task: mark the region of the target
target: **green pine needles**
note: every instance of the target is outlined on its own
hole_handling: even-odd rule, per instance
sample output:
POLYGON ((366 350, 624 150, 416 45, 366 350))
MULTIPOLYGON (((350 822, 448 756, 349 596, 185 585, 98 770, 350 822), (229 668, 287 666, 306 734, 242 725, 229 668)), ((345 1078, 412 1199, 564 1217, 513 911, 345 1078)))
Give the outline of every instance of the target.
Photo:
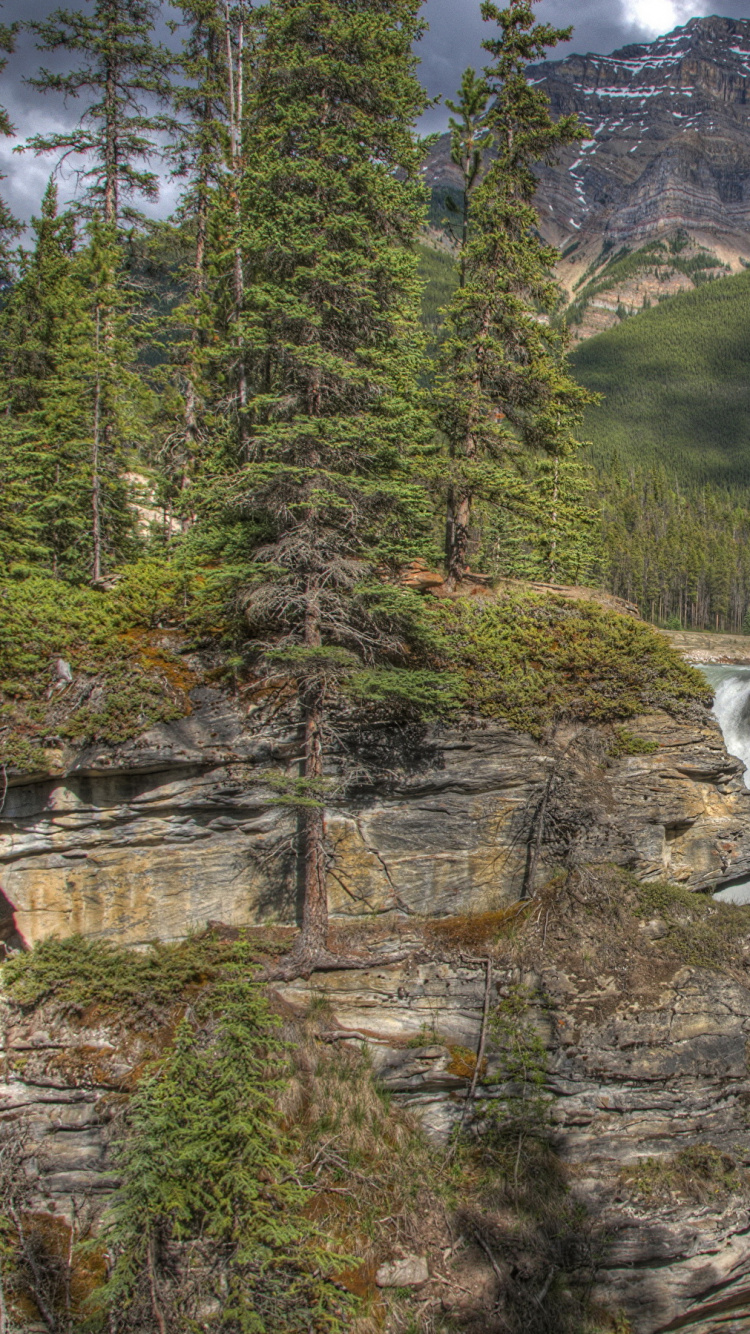
MULTIPOLYGON (((575 449, 574 433, 589 395, 570 378, 564 366, 565 338, 549 324, 560 297, 551 273, 558 253, 543 243, 537 231, 535 163, 553 160, 560 149, 586 134, 574 115, 552 121, 546 96, 527 82, 526 66, 571 33, 533 22, 533 0, 513 0, 503 11, 490 2, 482 5, 483 18, 498 25, 499 34, 482 43, 492 59, 485 71, 489 110, 481 112, 485 88, 465 76, 462 100, 464 127, 455 128, 456 150, 476 139, 476 116, 481 113, 482 147, 491 144, 493 157, 480 184, 472 188, 467 242, 462 251, 462 283, 449 306, 436 395, 439 426, 446 439, 450 459, 446 551, 450 581, 459 582, 467 573, 473 509, 479 499, 502 504, 506 490, 505 468, 521 451, 530 450, 561 458, 575 449)), ((467 183, 477 178, 472 155, 466 158, 467 183)), ((552 528, 557 521, 553 505, 549 513, 552 528)))
POLYGON ((211 1330, 213 1334, 287 1334, 343 1330, 350 1300, 329 1280, 347 1258, 327 1247, 304 1211, 310 1198, 294 1160, 293 1143, 281 1127, 276 1101, 287 1076, 285 1046, 253 967, 251 950, 240 942, 216 982, 188 1012, 179 1027, 172 1050, 134 1097, 120 1154, 121 1183, 111 1210, 107 1241, 116 1260, 108 1283, 94 1300, 106 1309, 109 1331, 211 1330))
MULTIPOLYGON (((278 648, 290 649, 287 674, 296 681, 304 728, 304 779, 315 782, 322 774, 327 701, 337 686, 330 648, 346 649, 369 664, 403 653, 407 616, 383 617, 364 589, 379 563, 394 566, 431 547, 431 514, 414 462, 430 441, 429 420, 417 386, 422 354, 415 244, 426 202, 418 176, 421 154, 412 128, 426 101, 416 76, 412 45, 421 33, 420 0, 353 0, 279 0, 266 11, 262 44, 246 109, 254 130, 247 140, 241 194, 243 274, 254 299, 240 315, 248 394, 243 418, 246 462, 228 488, 233 511, 259 524, 254 576, 245 594, 246 617, 258 648, 277 648, 269 670, 279 673, 278 648)), ((322 814, 308 809, 305 816, 305 913, 302 948, 319 956, 327 929, 322 814)))

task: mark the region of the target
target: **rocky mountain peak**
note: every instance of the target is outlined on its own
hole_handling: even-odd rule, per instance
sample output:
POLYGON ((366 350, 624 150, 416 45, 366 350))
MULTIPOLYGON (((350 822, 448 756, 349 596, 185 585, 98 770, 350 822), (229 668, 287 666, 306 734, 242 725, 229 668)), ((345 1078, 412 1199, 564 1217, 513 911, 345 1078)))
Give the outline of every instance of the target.
MULTIPOLYGON (((538 202, 543 234, 564 253, 559 277, 572 296, 596 272, 600 262, 625 248, 631 252, 678 235, 694 256, 709 253, 716 261, 716 273, 739 270, 750 257, 750 20, 714 16, 694 19, 651 42, 626 46, 608 55, 576 54, 530 67, 529 78, 548 93, 554 115, 577 113, 588 129, 588 137, 555 166, 540 166, 538 202)), ((426 165, 426 181, 439 191, 457 186, 447 135, 435 147, 426 165)), ((609 299, 612 310, 635 307, 661 294, 638 289, 609 299)), ((688 286, 670 268, 664 281, 688 286)))

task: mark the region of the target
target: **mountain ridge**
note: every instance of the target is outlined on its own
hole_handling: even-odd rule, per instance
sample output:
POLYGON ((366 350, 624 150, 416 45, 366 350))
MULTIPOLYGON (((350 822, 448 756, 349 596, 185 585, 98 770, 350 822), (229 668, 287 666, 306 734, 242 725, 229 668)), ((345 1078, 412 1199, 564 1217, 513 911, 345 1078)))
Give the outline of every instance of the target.
MULTIPOLYGON (((590 131, 587 139, 562 155, 557 165, 540 165, 537 200, 542 234, 563 252, 557 277, 570 298, 620 250, 631 252, 677 236, 690 257, 703 256, 713 261, 714 275, 741 271, 750 260, 750 19, 696 18, 651 42, 628 45, 608 55, 580 54, 529 66, 529 79, 548 94, 554 116, 575 112, 590 131)), ((615 290, 585 333, 596 333, 649 302, 694 286, 689 275, 678 275, 673 266, 655 265, 646 257, 643 278, 624 291, 615 290)), ((448 134, 433 147, 425 165, 425 180, 438 200, 460 183, 451 159, 448 134)))

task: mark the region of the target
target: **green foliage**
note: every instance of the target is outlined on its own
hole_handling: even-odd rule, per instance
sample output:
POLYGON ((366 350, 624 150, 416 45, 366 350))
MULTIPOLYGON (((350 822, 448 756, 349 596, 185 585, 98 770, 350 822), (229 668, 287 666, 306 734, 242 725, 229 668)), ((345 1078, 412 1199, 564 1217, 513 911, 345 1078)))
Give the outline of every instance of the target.
POLYGON ((132 1101, 119 1156, 121 1183, 111 1203, 108 1242, 116 1258, 109 1282, 95 1296, 96 1306, 108 1312, 110 1330, 141 1329, 156 1305, 185 1328, 193 1327, 200 1308, 215 1334, 264 1334, 272 1328, 286 1334, 343 1330, 352 1303, 329 1279, 346 1258, 327 1247, 305 1212, 309 1197, 295 1165, 293 1142, 283 1130, 276 1104, 289 1075, 288 1055, 245 946, 239 945, 210 990, 201 995, 179 1027, 173 1047, 152 1076, 146 1079, 132 1101), (199 1290, 189 1281, 190 1261, 202 1256, 205 1266, 199 1290))
POLYGON ((486 84, 478 84, 468 71, 461 94, 462 117, 454 130, 453 147, 465 171, 465 201, 478 172, 476 153, 491 139, 493 156, 480 183, 471 190, 470 213, 463 212, 465 241, 461 254, 462 283, 453 296, 446 319, 436 390, 437 422, 447 441, 448 561, 450 578, 460 579, 467 566, 472 508, 478 499, 502 504, 507 461, 523 447, 559 458, 576 450, 575 432, 589 395, 572 380, 565 367, 565 339, 547 320, 560 302, 551 272, 558 253, 541 241, 534 202, 537 186, 535 165, 586 134, 573 115, 552 120, 546 95, 527 81, 526 67, 570 33, 534 22, 532 0, 515 0, 506 10, 487 2, 482 5, 482 17, 497 24, 498 35, 482 42, 492 61, 485 69, 486 84), (488 97, 491 103, 486 113, 481 109, 488 97))
POLYGON ((601 519, 593 471, 575 458, 553 458, 529 452, 503 469, 498 468, 497 477, 503 486, 502 503, 478 506, 478 564, 493 575, 563 584, 598 586, 606 569, 601 533, 601 519))
POLYGON ((68 99, 83 99, 84 107, 78 124, 70 129, 31 136, 26 147, 38 154, 82 154, 86 165, 80 173, 89 207, 108 224, 140 219, 125 202, 135 196, 157 197, 158 177, 147 165, 156 152, 155 136, 169 128, 167 119, 150 108, 168 95, 167 74, 173 61, 165 47, 152 40, 158 7, 149 0, 120 0, 116 6, 104 0, 96 0, 90 15, 78 10, 57 10, 49 18, 28 23, 41 50, 82 56, 79 68, 63 73, 42 69, 29 82, 42 93, 57 93, 68 99))
POLYGON ((447 662, 466 679, 473 708, 482 716, 504 719, 512 726, 539 737, 553 722, 565 718, 604 722, 619 721, 657 706, 677 711, 694 700, 708 704, 713 696, 704 678, 673 650, 666 639, 638 620, 601 609, 597 604, 570 601, 561 597, 512 594, 493 601, 462 600, 437 610, 447 662))
POLYGON ((178 717, 190 710, 186 692, 194 680, 182 662, 141 628, 148 617, 147 600, 159 590, 161 601, 155 600, 151 608, 162 624, 169 610, 174 609, 184 587, 180 575, 157 577, 149 563, 127 570, 122 591, 107 593, 72 585, 41 574, 0 583, 0 735, 4 763, 26 769, 45 768, 44 750, 66 738, 117 744, 158 722, 178 717), (58 658, 69 664, 73 678, 72 684, 57 676, 56 663, 58 658))
POLYGON ((418 260, 418 275, 422 285, 421 306, 421 321, 426 337, 426 364, 431 374, 437 356, 446 309, 450 301, 458 281, 458 270, 454 257, 446 251, 421 243, 417 248, 418 260))
POLYGON ((416 386, 420 367, 415 242, 423 209, 418 150, 409 127, 425 102, 415 78, 410 44, 420 30, 416 0, 392 0, 376 12, 369 6, 279 4, 270 8, 252 110, 255 129, 248 146, 242 187, 243 249, 255 300, 242 319, 247 356, 249 463, 235 476, 234 513, 259 519, 266 533, 257 557, 257 634, 274 630, 302 639, 306 608, 315 603, 316 635, 362 648, 370 626, 359 635, 348 596, 357 583, 356 563, 405 559, 431 544, 424 495, 410 470, 408 452, 428 441, 428 424, 416 386), (340 103, 357 108, 350 120, 339 118, 340 103))
POLYGON ((80 1011, 90 1006, 136 1019, 161 1013, 191 989, 202 987, 216 979, 222 966, 236 958, 238 946, 207 934, 169 945, 156 944, 142 952, 123 948, 108 942, 92 941, 80 936, 41 940, 29 953, 13 955, 2 967, 2 987, 12 1003, 26 1010, 51 1002, 55 1009, 80 1011))
POLYGON ((384 706, 402 715, 410 713, 425 719, 450 715, 463 707, 469 698, 469 687, 459 673, 447 671, 436 672, 425 669, 385 668, 364 670, 352 674, 346 685, 346 692, 354 701, 384 706))
POLYGON ((657 882, 638 885, 636 891, 636 914, 644 918, 661 917, 668 931, 660 943, 662 947, 688 965, 718 970, 737 964, 736 954, 750 927, 750 907, 733 905, 715 901, 709 895, 692 893, 684 888, 657 882))
POLYGON ((624 727, 614 727, 614 739, 608 750, 609 755, 613 758, 628 756, 651 754, 657 751, 659 747, 657 743, 640 738, 624 727))
POLYGON ((750 605, 750 492, 704 484, 685 485, 681 477, 661 467, 623 467, 617 458, 599 471, 598 487, 601 501, 603 543, 606 553, 607 583, 614 593, 636 603, 644 616, 670 628, 721 629, 743 634, 750 605))
POLYGON ((535 997, 529 989, 515 984, 501 1001, 492 1015, 489 1030, 493 1044, 499 1048, 500 1069, 494 1077, 495 1081, 509 1086, 500 1103, 493 1100, 485 1106, 487 1130, 493 1137, 521 1139, 544 1136, 549 1122, 550 1094, 546 1091, 548 1060, 546 1047, 530 1013, 535 997))
POLYGON ((675 297, 578 346, 572 356, 573 371, 588 389, 603 394, 602 404, 587 408, 584 430, 595 443, 594 457, 596 461, 610 460, 615 451, 624 465, 663 466, 679 476, 681 485, 707 482, 745 487, 750 481, 747 426, 750 389, 747 384, 745 350, 750 340, 750 273, 741 273, 675 297))

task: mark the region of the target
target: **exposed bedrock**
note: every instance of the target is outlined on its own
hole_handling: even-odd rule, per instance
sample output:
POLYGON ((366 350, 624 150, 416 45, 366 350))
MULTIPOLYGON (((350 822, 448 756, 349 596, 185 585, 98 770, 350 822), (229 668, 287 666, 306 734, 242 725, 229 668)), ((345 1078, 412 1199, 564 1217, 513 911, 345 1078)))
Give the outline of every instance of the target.
MULTIPOLYGON (((665 878, 698 889, 750 874, 750 796, 742 781, 742 764, 727 754, 717 725, 708 713, 698 709, 689 723, 658 712, 629 722, 628 733, 656 747, 651 753, 610 757, 616 738, 610 728, 562 728, 544 744, 495 724, 449 730, 436 728, 386 749, 378 742, 330 765, 333 797, 328 814, 330 903, 334 918, 354 919, 375 914, 438 916, 490 910, 519 897, 532 872, 536 882, 559 866, 609 862, 629 868, 641 879, 665 878)), ((191 718, 157 728, 117 751, 51 756, 58 773, 9 788, 0 821, 0 879, 8 938, 12 910, 17 931, 25 942, 75 932, 133 943, 178 938, 212 919, 229 924, 296 921, 297 889, 294 872, 295 818, 277 791, 279 772, 297 772, 299 741, 294 729, 267 728, 219 691, 200 689, 191 718)))
MULTIPOLYGON (((737 1333, 749 1318, 750 1208, 748 1192, 703 1200, 643 1200, 628 1186, 626 1173, 647 1157, 668 1162, 683 1148, 709 1145, 743 1166, 750 1160, 747 1120, 750 1092, 746 1054, 750 1028, 750 990, 734 979, 687 966, 650 974, 647 965, 625 979, 618 969, 588 975, 553 958, 559 926, 548 937, 549 964, 529 973, 501 967, 494 973, 496 999, 519 981, 545 998, 535 1017, 548 1051, 554 1141, 566 1164, 574 1194, 585 1206, 605 1244, 596 1295, 608 1312, 625 1312, 634 1334, 658 1334, 689 1315, 691 1334, 737 1333)), ((40 1146, 39 1208, 65 1215, 72 1197, 104 1200, 116 1181, 111 1155, 112 1117, 133 1084, 144 1058, 143 1036, 85 1015, 66 1021, 43 1011, 5 1023, 4 1081, 0 1083, 0 1119, 24 1117, 40 1146)), ((455 961, 427 960, 417 938, 412 960, 363 972, 320 974, 281 989, 286 1003, 303 1007, 317 996, 328 1001, 330 1022, 367 1038, 376 1072, 393 1097, 421 1117, 429 1134, 441 1143, 461 1114, 468 1082, 455 1063, 455 1047, 477 1044, 484 996, 484 969, 455 961)), ((460 1273, 454 1290, 440 1290, 448 1310, 462 1302, 460 1273)), ((478 1096, 498 1096, 498 1087, 487 1080, 478 1096)), ((497 1056, 490 1055, 488 1077, 498 1072, 497 1056)), ((633 948, 649 951, 646 937, 633 948)))
MULTIPOLYGON (((331 761, 329 892, 335 923, 366 939, 363 924, 378 918, 377 949, 407 957, 363 971, 318 974, 280 988, 285 1002, 299 1008, 322 993, 330 1004, 331 1025, 362 1035, 385 1087, 421 1117, 429 1134, 441 1142, 462 1113, 468 1082, 454 1048, 476 1048, 484 998, 484 970, 456 947, 443 948, 437 919, 501 909, 563 868, 580 867, 604 898, 531 908, 533 959, 495 967, 493 1001, 519 981, 540 999, 534 1013, 547 1050, 555 1143, 569 1170, 572 1188, 608 1239, 597 1291, 608 1311, 624 1310, 635 1334, 660 1334, 690 1317, 692 1334, 734 1334, 750 1321, 750 1194, 730 1190, 718 1198, 650 1203, 629 1187, 623 1173, 647 1157, 668 1163, 680 1149, 710 1145, 744 1169, 750 1165, 748 1042, 750 1038, 750 988, 739 965, 725 975, 659 953, 660 923, 633 918, 614 954, 603 919, 612 908, 605 863, 628 868, 640 880, 667 880, 698 890, 750 874, 750 795, 711 715, 697 707, 686 721, 658 712, 629 721, 626 734, 605 727, 561 728, 543 744, 495 724, 379 739, 331 761), (635 738, 656 748, 644 754, 616 755, 635 738)), ((277 777, 297 770, 300 743, 293 727, 270 726, 219 691, 200 689, 191 718, 156 729, 119 750, 51 755, 50 774, 9 788, 0 821, 0 882, 7 907, 2 937, 10 943, 76 932, 133 943, 178 938, 214 919, 230 925, 296 921, 295 822, 277 777)), ((43 1010, 28 1015, 5 1010, 0 1118, 27 1118, 41 1145, 39 1205, 64 1212, 72 1194, 105 1197, 114 1182, 109 1146, 110 1116, 133 1086, 144 1058, 143 1037, 87 1014, 62 1019, 43 1010)), ((498 1094, 489 1081, 479 1094, 498 1094)))

